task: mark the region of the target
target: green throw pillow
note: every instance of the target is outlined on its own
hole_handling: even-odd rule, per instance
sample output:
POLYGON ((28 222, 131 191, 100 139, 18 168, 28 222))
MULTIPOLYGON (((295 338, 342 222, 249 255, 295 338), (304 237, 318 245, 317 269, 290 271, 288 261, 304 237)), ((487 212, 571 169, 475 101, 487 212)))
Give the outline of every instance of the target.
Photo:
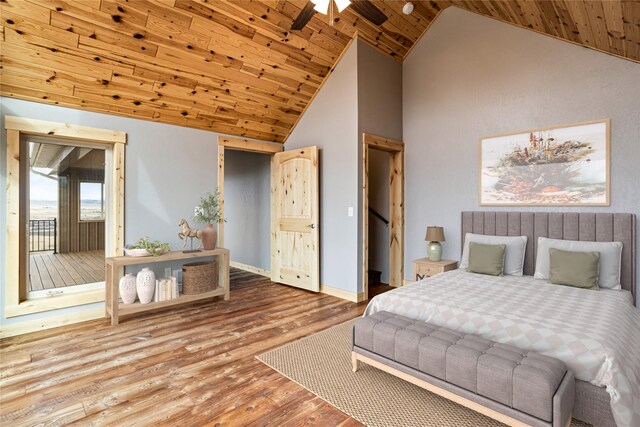
POLYGON ((552 284, 566 285, 581 288, 598 290, 600 252, 581 252, 565 251, 553 248, 549 248, 550 263, 549 278, 552 284))
POLYGON ((474 242, 469 242, 469 261, 467 271, 475 273, 497 276, 502 276, 504 272, 504 264, 506 248, 505 244, 494 245, 486 244, 482 244, 474 242))

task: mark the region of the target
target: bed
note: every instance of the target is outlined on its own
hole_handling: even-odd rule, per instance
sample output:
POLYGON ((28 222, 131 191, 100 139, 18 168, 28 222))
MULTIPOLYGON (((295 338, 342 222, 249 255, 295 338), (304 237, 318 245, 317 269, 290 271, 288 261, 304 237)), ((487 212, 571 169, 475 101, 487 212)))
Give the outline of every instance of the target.
POLYGON ((462 212, 462 237, 467 233, 490 235, 528 236, 523 277, 506 276, 500 277, 480 275, 458 270, 441 274, 378 296, 372 300, 365 311, 365 315, 386 311, 533 351, 561 359, 577 377, 574 417, 597 426, 640 426, 640 313, 633 305, 636 297, 635 216, 630 214, 475 212, 462 212), (597 292, 552 284, 531 277, 535 269, 535 254, 538 237, 572 240, 599 241, 619 241, 623 242, 621 273, 622 291, 602 290, 597 292))

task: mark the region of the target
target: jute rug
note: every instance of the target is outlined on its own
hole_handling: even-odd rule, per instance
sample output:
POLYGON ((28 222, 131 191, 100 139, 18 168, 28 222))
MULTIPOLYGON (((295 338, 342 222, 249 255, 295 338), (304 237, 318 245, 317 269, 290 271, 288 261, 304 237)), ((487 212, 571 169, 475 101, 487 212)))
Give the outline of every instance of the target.
MULTIPOLYGON (((495 427, 504 425, 498 422, 361 362, 357 373, 352 373, 350 349, 353 320, 270 351, 256 357, 262 362, 367 426, 378 427, 495 427)), ((571 427, 582 427, 588 425, 574 420, 571 427)))

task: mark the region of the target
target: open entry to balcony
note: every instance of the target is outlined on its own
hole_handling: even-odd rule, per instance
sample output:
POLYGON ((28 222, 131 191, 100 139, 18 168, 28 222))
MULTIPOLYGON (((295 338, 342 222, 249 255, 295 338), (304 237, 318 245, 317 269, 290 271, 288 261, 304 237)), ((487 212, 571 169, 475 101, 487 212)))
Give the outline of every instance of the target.
POLYGON ((104 149, 59 144, 41 139, 28 140, 29 164, 29 229, 29 259, 28 292, 43 291, 55 293, 66 287, 100 282, 104 281, 105 215, 106 208, 105 191, 105 153, 104 149))

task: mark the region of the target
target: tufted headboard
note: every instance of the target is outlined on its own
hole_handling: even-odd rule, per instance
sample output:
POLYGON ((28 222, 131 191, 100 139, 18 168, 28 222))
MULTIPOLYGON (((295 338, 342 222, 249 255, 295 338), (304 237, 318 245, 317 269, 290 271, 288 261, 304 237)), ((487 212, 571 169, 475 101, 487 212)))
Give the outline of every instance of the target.
POLYGON ((622 289, 630 290, 636 303, 636 219, 634 214, 626 213, 530 212, 518 212, 464 211, 462 215, 461 239, 463 248, 465 233, 505 236, 515 236, 524 235, 528 237, 524 268, 524 275, 533 275, 535 271, 535 263, 538 237, 545 237, 557 239, 587 241, 618 241, 623 243, 622 255, 621 278, 622 289))

